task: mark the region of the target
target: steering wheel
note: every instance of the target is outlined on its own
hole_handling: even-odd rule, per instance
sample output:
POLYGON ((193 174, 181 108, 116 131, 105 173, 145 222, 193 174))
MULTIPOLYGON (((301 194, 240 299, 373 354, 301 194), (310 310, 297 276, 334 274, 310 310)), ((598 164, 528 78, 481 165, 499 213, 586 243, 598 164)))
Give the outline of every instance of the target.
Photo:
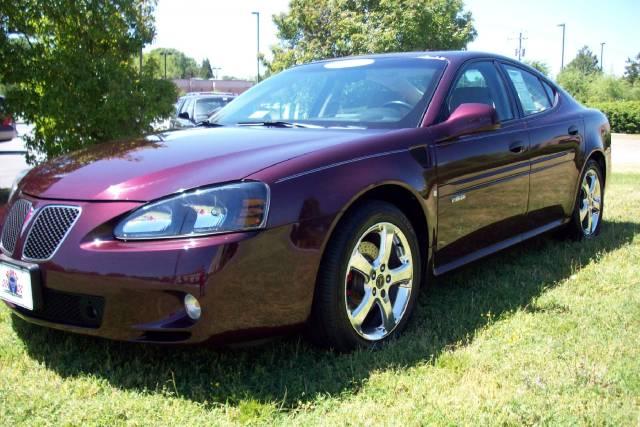
POLYGON ((381 107, 386 108, 392 108, 401 109, 403 108, 408 110, 409 111, 413 109, 413 108, 414 107, 406 102, 398 100, 394 100, 386 103, 381 107))

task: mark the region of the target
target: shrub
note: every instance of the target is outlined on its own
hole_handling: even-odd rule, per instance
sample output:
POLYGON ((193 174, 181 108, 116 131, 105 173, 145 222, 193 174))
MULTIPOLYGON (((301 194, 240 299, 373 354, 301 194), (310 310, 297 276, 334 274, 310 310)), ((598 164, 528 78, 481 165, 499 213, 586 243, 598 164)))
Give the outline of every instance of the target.
POLYGON ((620 133, 627 133, 636 134, 640 133, 640 101, 623 101, 619 102, 610 102, 590 103, 589 106, 601 110, 608 118, 613 132, 620 133))

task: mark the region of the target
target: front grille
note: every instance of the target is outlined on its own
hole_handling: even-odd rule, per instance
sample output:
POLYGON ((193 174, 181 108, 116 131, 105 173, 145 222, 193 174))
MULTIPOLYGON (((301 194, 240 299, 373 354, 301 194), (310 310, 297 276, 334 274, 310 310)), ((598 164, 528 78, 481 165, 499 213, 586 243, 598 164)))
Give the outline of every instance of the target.
POLYGON ((38 214, 35 220, 34 224, 27 237, 23 253, 25 259, 35 261, 44 261, 50 259, 58 248, 80 215, 80 209, 77 207, 65 206, 45 206, 38 214))
POLYGON ((43 288, 43 303, 42 308, 33 311, 16 306, 15 310, 27 317, 34 318, 60 324, 90 328, 99 328, 101 324, 104 310, 104 298, 101 297, 69 293, 43 288))
POLYGON ((2 246, 9 255, 13 254, 15 248, 26 218, 32 207, 31 203, 25 199, 20 199, 13 205, 8 215, 3 227, 0 242, 2 246))

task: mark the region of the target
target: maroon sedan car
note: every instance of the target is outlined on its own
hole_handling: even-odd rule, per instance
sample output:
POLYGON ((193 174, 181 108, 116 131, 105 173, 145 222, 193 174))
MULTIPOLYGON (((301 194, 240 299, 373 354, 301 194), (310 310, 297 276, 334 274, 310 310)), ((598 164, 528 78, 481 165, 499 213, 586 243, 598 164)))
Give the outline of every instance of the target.
POLYGON ((17 315, 30 322, 69 331, 121 340, 164 343, 229 342, 268 336, 306 325, 312 340, 340 351, 382 343, 398 335, 408 322, 421 286, 430 278, 559 226, 576 239, 595 238, 601 228, 605 185, 610 168, 610 127, 603 113, 583 107, 549 79, 521 63, 495 55, 467 52, 426 52, 367 56, 317 62, 287 70, 252 88, 199 127, 95 147, 42 164, 17 183, 1 222, 0 295, 17 315))

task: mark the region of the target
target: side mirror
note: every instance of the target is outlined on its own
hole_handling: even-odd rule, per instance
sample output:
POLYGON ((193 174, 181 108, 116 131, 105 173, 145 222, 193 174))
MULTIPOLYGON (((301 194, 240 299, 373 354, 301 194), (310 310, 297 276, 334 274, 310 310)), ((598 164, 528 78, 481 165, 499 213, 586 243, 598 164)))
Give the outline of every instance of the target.
POLYGON ((191 119, 189 117, 189 116, 188 112, 182 112, 178 114, 178 118, 184 119, 187 120, 191 119))
POLYGON ((453 139, 461 136, 494 129, 499 128, 499 122, 495 108, 486 104, 476 103, 465 103, 458 106, 446 121, 436 125, 433 128, 437 141, 441 141, 453 139))

